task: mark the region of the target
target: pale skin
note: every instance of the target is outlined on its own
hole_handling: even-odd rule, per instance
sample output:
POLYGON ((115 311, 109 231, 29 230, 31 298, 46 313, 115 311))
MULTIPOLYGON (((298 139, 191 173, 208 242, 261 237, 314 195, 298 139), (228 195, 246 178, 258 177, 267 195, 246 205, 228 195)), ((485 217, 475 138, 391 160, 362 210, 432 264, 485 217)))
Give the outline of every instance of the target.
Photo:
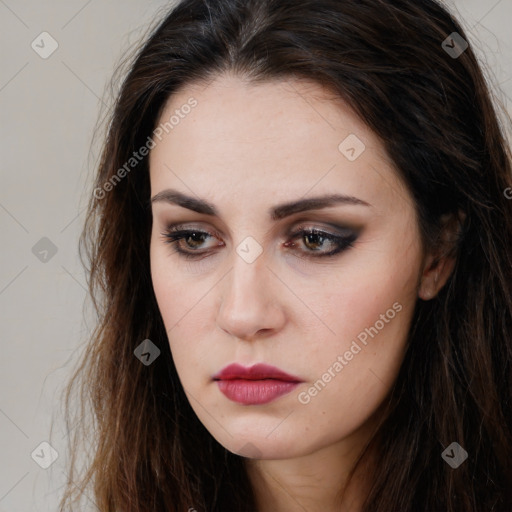
POLYGON ((375 134, 342 102, 313 82, 290 80, 254 85, 227 73, 207 83, 188 85, 170 98, 159 122, 164 122, 193 96, 198 103, 150 152, 151 198, 169 188, 215 205, 219 215, 212 216, 164 201, 152 202, 153 222, 150 252, 153 284, 178 374, 193 409, 213 437, 228 450, 247 456, 248 473, 257 497, 258 512, 358 512, 365 492, 364 474, 360 472, 347 488, 341 508, 335 500, 360 449, 368 439, 400 368, 416 300, 430 300, 446 282, 454 262, 422 248, 414 203, 375 134), (264 362, 298 376, 304 381, 292 392, 264 405, 243 405, 230 400, 220 392, 211 376, 234 361, 246 366, 264 362), (397 302, 402 308, 333 378, 305 404, 299 400, 349 348, 356 336, 377 322, 397 302), (296 213, 275 221, 267 213, 275 205, 334 193, 355 197, 367 204, 340 204, 296 213), (307 255, 332 252, 337 243, 321 238, 295 237, 293 247, 284 245, 296 227, 312 228, 340 236, 357 235, 350 246, 330 258, 307 255), (213 234, 177 242, 184 251, 203 253, 197 260, 185 260, 162 235, 170 224, 213 234), (354 161, 349 160, 337 146, 353 133, 366 147, 354 161), (255 240, 263 252, 250 264, 235 250, 248 236, 255 240))

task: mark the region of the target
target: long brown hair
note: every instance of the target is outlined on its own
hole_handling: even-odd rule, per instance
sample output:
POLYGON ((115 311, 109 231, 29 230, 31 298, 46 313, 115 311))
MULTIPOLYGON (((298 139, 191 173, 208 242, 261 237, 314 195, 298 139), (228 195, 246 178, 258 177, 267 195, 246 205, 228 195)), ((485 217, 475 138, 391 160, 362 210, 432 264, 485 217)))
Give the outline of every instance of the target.
POLYGON ((184 512, 248 512, 257 509, 242 458, 230 452, 213 439, 191 409, 174 367, 166 334, 152 288, 149 258, 151 222, 148 157, 129 162, 136 150, 148 144, 167 98, 185 85, 212 79, 221 72, 231 71, 255 83, 292 77, 316 81, 346 101, 380 138, 416 204, 424 247, 435 244, 444 214, 458 215, 464 222, 455 249, 456 265, 447 283, 432 301, 417 300, 405 358, 389 400, 387 416, 373 442, 378 444, 376 464, 368 478, 372 483, 363 512, 512 511, 512 215, 510 154, 491 95, 472 48, 460 24, 435 0, 186 0, 173 7, 139 49, 122 84, 111 116, 80 243, 80 252, 89 274, 89 286, 98 317, 96 329, 66 391, 66 409, 79 402, 78 418, 67 416, 71 432, 69 480, 60 510, 78 501, 92 483, 90 496, 101 512, 184 512), (453 470, 440 455, 455 440, 468 452, 468 460, 453 470), (147 367, 134 354, 134 349, 149 338, 162 353, 147 367), (79 443, 89 440, 89 459, 83 472, 76 472, 79 443), (93 410, 92 422, 78 421, 93 410))

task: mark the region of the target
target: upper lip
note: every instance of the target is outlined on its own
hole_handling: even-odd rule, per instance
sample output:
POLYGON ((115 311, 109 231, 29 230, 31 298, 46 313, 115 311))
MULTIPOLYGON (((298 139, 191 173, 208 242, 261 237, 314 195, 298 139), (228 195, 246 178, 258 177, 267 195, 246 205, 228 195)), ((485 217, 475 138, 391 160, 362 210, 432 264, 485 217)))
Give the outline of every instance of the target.
POLYGON ((238 379, 255 380, 272 379, 290 382, 303 382, 300 378, 286 373, 278 368, 265 364, 256 364, 250 367, 245 367, 239 364, 235 363, 227 366, 213 376, 213 380, 227 380, 238 379))

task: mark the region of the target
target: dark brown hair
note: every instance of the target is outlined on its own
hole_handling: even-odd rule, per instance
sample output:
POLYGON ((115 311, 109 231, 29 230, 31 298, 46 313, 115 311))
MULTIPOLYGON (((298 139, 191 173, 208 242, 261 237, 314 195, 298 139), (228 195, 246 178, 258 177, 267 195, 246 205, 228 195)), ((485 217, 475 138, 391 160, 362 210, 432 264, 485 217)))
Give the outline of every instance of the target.
POLYGON ((489 90, 471 45, 458 56, 450 55, 442 41, 455 32, 468 41, 460 24, 434 0, 188 0, 177 4, 140 47, 122 84, 111 117, 94 185, 104 192, 92 194, 80 246, 89 274, 89 285, 99 322, 66 392, 66 407, 70 410, 78 383, 79 418, 93 410, 92 424, 69 420, 71 456, 68 485, 61 503, 61 511, 80 499, 82 491, 93 483, 91 498, 102 512, 182 512, 192 508, 200 512, 250 512, 257 508, 242 458, 218 444, 193 413, 178 378, 152 287, 149 259, 150 224, 148 159, 144 159, 106 191, 105 186, 152 134, 167 98, 188 84, 203 82, 229 71, 255 83, 292 77, 315 81, 345 100, 378 136, 415 201, 424 247, 436 243, 442 217, 452 214, 461 220, 462 227, 453 252, 457 260, 448 282, 432 301, 417 300, 406 355, 389 400, 386 418, 373 442, 379 458, 368 478, 372 485, 363 512, 512 511, 512 203, 504 193, 512 184, 510 153, 489 90), (146 367, 134 355, 134 348, 149 337, 162 353, 154 363, 146 367), (455 440, 470 454, 466 462, 452 470, 440 453, 455 440), (82 474, 76 475, 78 444, 90 439, 90 458, 82 474))

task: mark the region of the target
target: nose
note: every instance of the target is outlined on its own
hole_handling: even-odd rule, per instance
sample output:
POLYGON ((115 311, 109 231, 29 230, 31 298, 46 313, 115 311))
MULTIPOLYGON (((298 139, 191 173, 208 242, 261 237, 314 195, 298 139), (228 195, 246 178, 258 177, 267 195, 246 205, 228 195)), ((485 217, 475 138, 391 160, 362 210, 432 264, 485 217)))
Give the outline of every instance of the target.
POLYGON ((282 301, 285 291, 282 284, 267 266, 267 261, 263 254, 251 263, 246 262, 235 253, 233 266, 220 286, 221 299, 217 319, 218 326, 226 332, 237 339, 250 341, 262 337, 267 337, 280 330, 284 324, 285 320, 284 305, 282 301))

